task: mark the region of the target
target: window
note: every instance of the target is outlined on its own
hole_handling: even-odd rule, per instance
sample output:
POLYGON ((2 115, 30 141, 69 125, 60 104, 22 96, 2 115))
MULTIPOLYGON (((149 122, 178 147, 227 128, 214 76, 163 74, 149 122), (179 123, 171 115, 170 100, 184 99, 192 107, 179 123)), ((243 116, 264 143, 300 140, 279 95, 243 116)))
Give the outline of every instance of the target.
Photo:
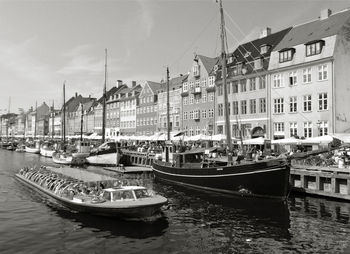
POLYGON ((188 83, 186 82, 184 83, 183 84, 183 92, 189 91, 188 90, 188 83))
POLYGON ((275 132, 279 133, 283 133, 284 131, 284 122, 275 122, 274 125, 274 132, 277 133, 275 132))
POLYGON ((242 100, 241 103, 241 114, 247 114, 247 101, 246 100, 242 100))
POLYGON ((328 78, 328 68, 327 64, 322 65, 318 66, 318 80, 320 81, 327 80, 328 78))
POLYGON ((184 97, 183 100, 183 105, 188 105, 188 97, 184 97))
POLYGON ((276 88, 283 87, 283 83, 282 74, 275 74, 273 77, 273 87, 276 88))
POLYGON ((259 58, 254 60, 254 64, 255 70, 257 70, 263 68, 263 58, 259 58))
POLYGON ((303 70, 303 83, 310 83, 311 81, 311 66, 310 68, 304 69, 303 70))
POLYGON ((223 104, 218 104, 218 116, 223 116, 223 104))
POLYGON ((312 137, 312 122, 304 122, 304 137, 312 137))
POLYGON ((320 121, 319 123, 318 121, 319 129, 319 136, 320 136, 328 135, 328 121, 320 121))
POLYGON ((324 41, 318 41, 316 42, 310 43, 305 45, 306 47, 306 56, 310 56, 320 54, 322 50, 323 44, 324 46, 324 41))
POLYGON ((194 96, 192 93, 189 97, 189 104, 193 104, 194 102, 194 96))
POLYGON ((266 76, 264 75, 265 76, 260 76, 259 79, 259 89, 265 89, 266 87, 266 76))
POLYGON ((188 112, 186 111, 184 112, 183 113, 183 119, 186 120, 188 119, 188 112))
POLYGON ((194 119, 200 119, 200 110, 195 110, 194 113, 194 119))
POLYGON ((223 85, 220 85, 216 88, 218 88, 218 96, 222 96, 223 94, 223 85))
POLYGON ((297 122, 290 122, 289 125, 290 133, 290 137, 297 136, 297 122))
POLYGON ((289 107, 290 113, 294 113, 297 112, 297 97, 295 96, 291 97, 290 98, 290 104, 289 102, 290 108, 289 107))
POLYGON ((327 93, 320 93, 319 92, 318 97, 319 110, 327 110, 328 108, 328 97, 327 93))
POLYGON ((193 66, 192 70, 193 72, 193 76, 199 76, 199 67, 198 63, 195 63, 193 66))
POLYGON ((258 112, 262 113, 266 113, 266 99, 264 98, 260 98, 259 101, 259 107, 260 111, 258 112))
POLYGON ((196 128, 196 133, 194 134, 199 135, 200 133, 200 127, 198 125, 196 128))
POLYGON ((215 76, 210 76, 208 79, 208 84, 209 88, 210 86, 214 86, 215 84, 215 76))
POLYGON ((202 94, 202 103, 208 102, 207 101, 207 92, 203 91, 202 94))
POLYGON ((206 110, 202 110, 202 118, 205 119, 207 118, 207 111, 206 110))
POLYGON ((295 52, 295 49, 285 49, 287 50, 280 51, 279 54, 279 62, 281 63, 289 61, 291 61, 295 52))
POLYGON ((284 98, 278 98, 274 99, 274 113, 283 113, 284 111, 284 98))
POLYGON ((190 111, 189 116, 190 119, 193 119, 193 111, 190 111))
POLYGON ((237 124, 233 124, 232 127, 232 136, 235 137, 239 137, 240 136, 239 129, 237 124))
POLYGON ((234 101, 232 102, 233 108, 233 115, 238 115, 238 101, 234 101))
POLYGON ((255 99, 251 99, 250 102, 250 114, 255 114, 256 112, 256 100, 255 99))
POLYGON ((232 84, 232 93, 238 93, 238 81, 233 81, 232 84))
POLYGON ((260 54, 264 54, 267 53, 270 47, 269 45, 263 44, 265 45, 261 45, 260 48, 260 54))
POLYGON ((195 96, 195 102, 196 104, 200 103, 200 96, 196 95, 198 96, 195 96))
POLYGON ((254 78, 252 78, 248 81, 251 81, 248 83, 250 83, 249 87, 250 85, 250 91, 256 90, 256 79, 254 78))
POLYGON ((240 80, 241 90, 241 92, 246 92, 247 88, 246 87, 246 80, 244 79, 245 80, 240 80))
POLYGON ((208 116, 209 118, 213 118, 214 116, 214 109, 209 109, 208 112, 208 116))
POLYGON ((223 126, 222 125, 218 125, 217 128, 217 133, 219 134, 223 134, 223 126))
POLYGON ((304 95, 303 98, 303 111, 306 112, 311 112, 312 108, 312 103, 311 99, 312 99, 311 95, 304 95))
POLYGON ((297 84, 297 72, 295 71, 291 72, 289 74, 289 85, 292 86, 297 84))
POLYGON ((209 100, 210 101, 214 101, 214 93, 212 92, 208 94, 209 100))

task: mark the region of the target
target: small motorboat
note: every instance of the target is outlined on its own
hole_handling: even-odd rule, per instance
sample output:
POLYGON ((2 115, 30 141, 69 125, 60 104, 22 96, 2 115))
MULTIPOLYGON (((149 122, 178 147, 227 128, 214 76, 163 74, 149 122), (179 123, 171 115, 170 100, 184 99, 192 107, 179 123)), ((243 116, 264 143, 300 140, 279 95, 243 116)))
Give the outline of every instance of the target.
POLYGON ((105 166, 116 166, 117 164, 117 146, 115 142, 106 142, 101 145, 97 148, 92 150, 89 155, 86 159, 88 163, 92 165, 105 166))
POLYGON ((26 146, 22 144, 20 145, 18 145, 15 151, 18 152, 26 152, 26 146))
POLYGON ((25 150, 26 152, 30 153, 39 154, 40 152, 40 142, 37 141, 37 142, 27 144, 25 150))
POLYGON ((55 151, 54 147, 48 143, 44 143, 41 147, 40 150, 40 154, 45 157, 49 157, 50 157, 50 159, 55 151))
POLYGON ((38 168, 22 168, 19 173, 15 175, 16 179, 33 189, 38 191, 51 197, 66 207, 72 210, 97 215, 123 218, 124 219, 142 219, 151 217, 156 215, 160 212, 160 208, 167 203, 167 199, 159 195, 153 193, 144 187, 140 186, 120 186, 120 180, 113 183, 109 182, 104 183, 106 185, 109 183, 109 186, 105 188, 95 182, 84 182, 70 178, 61 174, 49 170, 44 167, 38 168), (119 182, 119 186, 115 185, 119 182))

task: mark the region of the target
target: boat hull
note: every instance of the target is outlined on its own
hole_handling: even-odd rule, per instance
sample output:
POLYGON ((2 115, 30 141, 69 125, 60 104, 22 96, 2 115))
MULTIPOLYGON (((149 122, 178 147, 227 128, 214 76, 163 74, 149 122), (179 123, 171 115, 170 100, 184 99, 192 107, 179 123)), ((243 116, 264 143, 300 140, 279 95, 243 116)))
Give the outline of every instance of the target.
POLYGON ((153 162, 153 169, 156 179, 174 183, 176 184, 218 192, 237 195, 270 198, 281 199, 285 199, 289 192, 289 178, 290 168, 288 163, 284 160, 268 160, 260 162, 230 166, 206 168, 181 168, 173 167, 168 163, 157 160, 153 162))
POLYGON ((51 158, 53 154, 55 151, 55 150, 40 149, 40 154, 45 157, 49 157, 51 158))
POLYGON ((33 189, 54 199, 59 203, 68 208, 75 211, 85 213, 96 215, 111 217, 116 217, 126 219, 140 219, 149 217, 153 216, 159 212, 161 207, 162 206, 167 203, 167 199, 162 197, 157 197, 157 201, 150 204, 139 205, 135 205, 124 206, 120 207, 104 206, 104 203, 100 204, 90 204, 78 203, 66 198, 61 197, 50 191, 28 180, 21 175, 16 173, 16 179, 23 183, 27 186, 33 189))
POLYGON ((39 154, 40 153, 40 149, 38 148, 27 147, 26 146, 25 151, 29 153, 39 154))
POLYGON ((115 152, 113 153, 104 154, 100 154, 89 156, 86 159, 88 163, 92 165, 105 166, 115 166, 117 163, 117 153, 115 152))

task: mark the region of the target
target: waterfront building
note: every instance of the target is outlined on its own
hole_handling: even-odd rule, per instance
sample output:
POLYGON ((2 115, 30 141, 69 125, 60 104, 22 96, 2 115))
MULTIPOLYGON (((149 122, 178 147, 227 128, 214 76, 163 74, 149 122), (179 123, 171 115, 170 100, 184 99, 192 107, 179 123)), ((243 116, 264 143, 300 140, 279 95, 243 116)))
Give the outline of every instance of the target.
POLYGON ((331 15, 331 10, 322 10, 318 19, 299 25, 295 25, 275 48, 271 54, 269 69, 271 76, 271 101, 270 110, 271 126, 271 138, 286 138, 294 136, 303 137, 323 136, 330 133, 345 132, 349 130, 350 108, 349 76, 350 56, 349 26, 350 18, 350 10, 345 10, 331 15))
POLYGON ((8 113, 0 116, 0 128, 1 138, 10 137, 14 136, 15 135, 16 125, 16 120, 17 114, 12 113, 8 113))
MULTIPOLYGON (((188 80, 188 74, 185 75, 181 75, 177 77, 173 78, 169 80, 169 105, 170 127, 170 131, 181 131, 182 127, 182 101, 181 97, 182 89, 182 84, 188 80)), ((167 83, 162 81, 161 88, 158 92, 158 107, 157 111, 158 115, 157 132, 162 133, 167 133, 167 83)))
POLYGON ((50 113, 50 109, 48 105, 44 102, 34 110, 32 107, 26 115, 26 126, 25 130, 27 138, 28 137, 33 137, 38 135, 45 136, 43 135, 48 135, 48 131, 49 125, 48 121, 50 113))
POLYGON ((14 133, 15 135, 19 135, 23 136, 25 133, 25 122, 26 116, 24 112, 22 111, 21 110, 20 114, 17 115, 15 119, 15 131, 14 133))
POLYGON ((80 123, 81 115, 81 111, 79 111, 79 105, 82 103, 88 103, 86 102, 94 101, 96 99, 89 97, 84 97, 75 93, 75 96, 70 98, 65 104, 66 116, 66 121, 65 119, 66 127, 66 135, 70 136, 74 136, 75 135, 80 134, 80 128, 81 124, 80 123))
POLYGON ((57 109, 56 110, 51 107, 50 115, 49 120, 49 134, 48 134, 50 137, 55 136, 61 136, 62 128, 62 111, 57 109))
POLYGON ((107 99, 106 114, 106 137, 111 138, 113 138, 119 135, 120 131, 120 105, 121 93, 120 93, 123 89, 127 87, 127 85, 123 84, 122 80, 117 80, 116 85, 116 90, 112 93, 111 93, 107 99))
POLYGON ((215 116, 216 105, 215 104, 215 75, 213 71, 214 67, 218 62, 218 58, 212 58, 200 55, 196 55, 193 61, 191 70, 186 81, 182 84, 182 128, 187 136, 191 136, 201 134, 211 135, 214 134, 215 116))
MULTIPOLYGON (((268 94, 269 88, 267 80, 270 57, 271 52, 274 48, 283 38, 291 28, 288 28, 272 34, 270 28, 266 28, 262 30, 259 38, 240 45, 235 49, 233 53, 229 53, 227 57, 227 80, 228 108, 230 120, 230 125, 232 137, 240 138, 241 135, 245 138, 266 137, 268 122, 268 94)), ((222 80, 222 72, 220 67, 216 67, 216 104, 215 112, 216 116, 216 133, 221 134, 226 134, 224 104, 224 90, 222 80)))
POLYGON ((142 89, 142 87, 139 83, 137 86, 135 81, 132 82, 132 87, 128 87, 124 88, 120 91, 121 95, 121 97, 119 101, 120 103, 120 135, 135 135, 136 131, 136 109, 139 101, 138 100, 139 95, 142 89))
POLYGON ((136 135, 140 136, 142 135, 151 136, 157 132, 157 120, 158 116, 157 112, 158 106, 157 107, 158 99, 158 91, 161 87, 160 83, 150 81, 146 81, 142 84, 142 88, 139 95, 139 102, 136 108, 136 135))

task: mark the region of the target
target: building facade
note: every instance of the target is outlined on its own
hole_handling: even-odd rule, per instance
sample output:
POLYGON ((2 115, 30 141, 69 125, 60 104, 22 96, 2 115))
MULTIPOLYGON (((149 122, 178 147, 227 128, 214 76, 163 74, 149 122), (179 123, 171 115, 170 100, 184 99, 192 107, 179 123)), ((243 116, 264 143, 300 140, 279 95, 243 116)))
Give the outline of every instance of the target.
POLYGON ((322 10, 319 19, 293 27, 280 43, 276 47, 272 53, 269 67, 271 84, 271 137, 276 138, 286 138, 294 136, 305 137, 323 136, 332 133, 347 131, 350 127, 350 104, 348 86, 348 67, 350 63, 350 43, 348 39, 348 29, 350 22, 350 9, 331 15, 330 10, 322 10))
POLYGON ((215 104, 215 81, 214 66, 218 63, 218 58, 211 58, 200 55, 196 55, 193 62, 191 70, 188 76, 188 80, 183 83, 181 97, 182 95, 182 128, 187 136, 191 136, 201 134, 211 135, 214 134, 215 116, 216 105, 215 104))

